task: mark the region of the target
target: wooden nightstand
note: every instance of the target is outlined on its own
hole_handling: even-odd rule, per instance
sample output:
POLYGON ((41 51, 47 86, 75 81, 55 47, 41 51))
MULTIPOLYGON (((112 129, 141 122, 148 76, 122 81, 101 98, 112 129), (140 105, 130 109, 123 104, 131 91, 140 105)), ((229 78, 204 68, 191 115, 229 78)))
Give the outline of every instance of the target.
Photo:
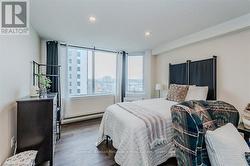
POLYGON ((247 143, 249 143, 250 133, 250 129, 245 128, 242 122, 238 125, 238 128, 237 128, 239 132, 243 133, 244 134, 244 138, 247 143))

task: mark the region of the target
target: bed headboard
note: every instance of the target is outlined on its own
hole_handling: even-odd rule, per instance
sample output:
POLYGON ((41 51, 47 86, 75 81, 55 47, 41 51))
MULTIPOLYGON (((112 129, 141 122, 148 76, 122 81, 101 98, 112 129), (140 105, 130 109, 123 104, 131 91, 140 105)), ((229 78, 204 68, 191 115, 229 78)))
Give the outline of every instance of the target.
POLYGON ((213 58, 203 60, 195 61, 192 62, 191 60, 186 61, 186 63, 176 64, 169 64, 169 85, 172 84, 180 84, 191 85, 204 86, 208 86, 209 90, 208 91, 208 95, 207 100, 216 100, 217 98, 216 88, 217 82, 216 77, 217 79, 217 67, 216 69, 217 63, 217 57, 213 55, 213 58))

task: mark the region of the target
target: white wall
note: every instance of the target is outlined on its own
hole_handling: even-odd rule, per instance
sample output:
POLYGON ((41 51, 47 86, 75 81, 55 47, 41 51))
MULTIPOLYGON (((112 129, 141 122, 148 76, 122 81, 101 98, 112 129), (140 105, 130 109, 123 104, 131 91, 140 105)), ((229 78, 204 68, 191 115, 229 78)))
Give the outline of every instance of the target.
POLYGON ((162 83, 166 85, 168 84, 169 67, 169 63, 177 63, 186 62, 186 60, 197 60, 201 59, 210 58, 214 55, 218 56, 217 71, 217 89, 218 99, 231 103, 235 106, 240 110, 242 110, 245 108, 246 104, 250 102, 250 29, 244 31, 232 33, 227 35, 215 38, 200 42, 187 46, 172 50, 172 51, 162 54, 156 56, 155 68, 156 82, 162 83))
POLYGON ((34 60, 39 61, 40 49, 40 40, 38 36, 35 31, 31 27, 30 35, 24 36, 0 36, 0 165, 12 152, 10 145, 10 140, 12 136, 16 136, 16 100, 21 97, 27 96, 30 92, 30 88, 32 84, 32 61, 34 60))
POLYGON ((115 99, 114 96, 110 95, 105 95, 101 96, 97 96, 79 97, 73 97, 68 99, 65 103, 65 118, 69 118, 79 116, 91 114, 96 113, 100 113, 104 112, 107 107, 115 103, 115 99))

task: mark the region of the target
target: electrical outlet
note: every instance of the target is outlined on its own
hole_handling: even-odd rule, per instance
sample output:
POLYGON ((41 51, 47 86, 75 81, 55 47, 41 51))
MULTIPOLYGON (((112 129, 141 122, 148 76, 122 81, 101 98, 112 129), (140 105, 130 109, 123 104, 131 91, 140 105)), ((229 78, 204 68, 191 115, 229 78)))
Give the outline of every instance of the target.
POLYGON ((16 141, 16 140, 14 136, 11 138, 10 145, 12 149, 15 145, 16 141))

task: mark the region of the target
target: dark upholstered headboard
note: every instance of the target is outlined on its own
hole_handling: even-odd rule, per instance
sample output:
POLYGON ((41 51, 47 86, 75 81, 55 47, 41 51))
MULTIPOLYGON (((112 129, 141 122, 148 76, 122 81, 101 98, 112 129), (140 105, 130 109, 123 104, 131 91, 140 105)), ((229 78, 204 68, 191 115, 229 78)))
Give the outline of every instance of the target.
POLYGON ((193 61, 193 62, 189 60, 185 63, 177 64, 169 64, 169 84, 178 84, 191 85, 204 86, 208 86, 209 89, 208 92, 207 100, 216 100, 217 98, 216 88, 217 80, 217 67, 216 69, 217 63, 217 57, 213 55, 213 58, 202 60, 197 61, 193 61))

